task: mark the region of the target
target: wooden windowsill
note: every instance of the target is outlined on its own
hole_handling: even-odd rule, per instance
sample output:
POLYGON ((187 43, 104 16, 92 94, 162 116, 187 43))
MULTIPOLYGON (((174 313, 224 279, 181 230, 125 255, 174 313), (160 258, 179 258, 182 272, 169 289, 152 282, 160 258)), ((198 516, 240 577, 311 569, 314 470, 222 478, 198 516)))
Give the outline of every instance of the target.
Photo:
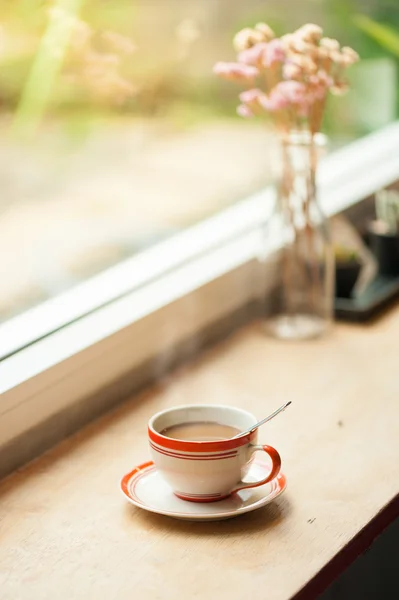
POLYGON ((2 600, 68 600, 118 600, 125 597, 170 600, 180 597, 213 600, 259 597, 274 600, 313 598, 368 545, 381 530, 399 514, 399 474, 396 463, 399 452, 399 429, 398 408, 399 308, 394 309, 370 326, 337 325, 329 337, 320 341, 286 344, 265 338, 258 324, 246 327, 190 365, 184 367, 150 391, 136 397, 4 481, 0 486, 0 587, 2 600), (294 402, 287 412, 263 428, 259 439, 279 448, 288 482, 287 492, 271 505, 229 521, 213 523, 188 523, 146 513, 127 504, 117 489, 120 477, 135 465, 147 459, 146 421, 154 412, 180 403, 216 402, 246 407, 260 417, 289 398, 294 402))

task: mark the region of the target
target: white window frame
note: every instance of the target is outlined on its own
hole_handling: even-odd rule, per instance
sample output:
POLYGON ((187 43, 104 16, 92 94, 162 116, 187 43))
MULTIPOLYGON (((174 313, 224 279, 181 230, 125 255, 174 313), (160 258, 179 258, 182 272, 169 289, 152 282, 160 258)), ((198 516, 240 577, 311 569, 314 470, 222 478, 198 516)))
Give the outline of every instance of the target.
MULTIPOLYGON (((239 310, 256 298, 256 268, 261 226, 272 210, 274 194, 273 189, 268 189, 159 244, 46 303, 0 325, 0 355, 8 356, 0 362, 0 453, 18 439, 71 408, 91 402, 91 417, 96 413, 94 398, 131 373, 135 373, 150 361, 157 376, 167 368, 174 348, 195 338, 198 333, 239 310)), ((320 168, 319 185, 322 208, 328 216, 341 212, 379 189, 396 181, 399 175, 399 122, 396 122, 325 157, 320 168)), ((269 253, 278 247, 278 240, 269 239, 269 253)), ((98 411, 112 405, 112 400, 99 402, 98 411)))

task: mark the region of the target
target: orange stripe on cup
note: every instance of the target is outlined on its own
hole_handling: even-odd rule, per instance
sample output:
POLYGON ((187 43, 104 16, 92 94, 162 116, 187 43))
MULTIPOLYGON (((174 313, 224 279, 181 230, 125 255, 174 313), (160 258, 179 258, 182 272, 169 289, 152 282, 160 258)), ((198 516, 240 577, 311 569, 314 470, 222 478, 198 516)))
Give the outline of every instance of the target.
POLYGON ((175 450, 179 452, 207 453, 212 452, 223 452, 241 447, 251 442, 256 438, 257 430, 241 437, 218 441, 207 442, 205 441, 194 441, 178 440, 164 436, 158 433, 150 426, 148 428, 148 433, 150 440, 159 446, 166 449, 175 450))
POLYGON ((173 458, 181 459, 186 460, 220 460, 224 459, 233 458, 237 455, 237 451, 228 451, 223 453, 207 454, 202 453, 200 454, 190 454, 179 453, 167 450, 159 447, 155 445, 150 441, 150 447, 154 450, 166 456, 173 458))

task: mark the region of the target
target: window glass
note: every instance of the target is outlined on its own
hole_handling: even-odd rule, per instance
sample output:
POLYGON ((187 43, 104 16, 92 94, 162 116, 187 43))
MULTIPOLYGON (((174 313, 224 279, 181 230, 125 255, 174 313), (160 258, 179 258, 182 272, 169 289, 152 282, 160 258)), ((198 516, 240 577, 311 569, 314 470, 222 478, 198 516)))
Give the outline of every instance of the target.
POLYGON ((322 24, 327 35, 355 48, 363 60, 352 71, 353 90, 345 97, 330 101, 324 123, 333 148, 379 128, 396 118, 398 108, 396 75, 399 57, 399 11, 397 0, 62 0, 1 0, 0 5, 0 117, 2 122, 0 145, 0 322, 29 308, 210 215, 263 187, 273 178, 276 143, 266 123, 242 120, 235 113, 239 88, 215 78, 211 69, 216 60, 233 60, 232 37, 239 28, 266 20, 280 35, 308 21, 322 24))

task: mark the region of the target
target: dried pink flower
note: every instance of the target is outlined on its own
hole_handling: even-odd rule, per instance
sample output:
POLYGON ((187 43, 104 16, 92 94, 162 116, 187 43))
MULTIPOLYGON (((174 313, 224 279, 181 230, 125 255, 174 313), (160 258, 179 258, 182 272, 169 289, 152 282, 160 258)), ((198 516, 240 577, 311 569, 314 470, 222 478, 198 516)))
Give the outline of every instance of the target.
POLYGON ((318 58, 321 59, 328 59, 330 55, 330 51, 325 47, 320 46, 317 48, 318 54, 318 58))
POLYGON ((294 38, 293 34, 286 34, 282 36, 281 35, 280 42, 281 42, 283 47, 285 51, 289 50, 290 47, 292 42, 293 42, 294 38))
POLYGON ((265 23, 261 22, 262 23, 257 23, 255 26, 255 30, 256 30, 262 33, 263 37, 266 42, 271 40, 275 37, 275 33, 274 32, 270 27, 270 26, 265 23))
POLYGON ((240 93, 240 105, 237 110, 240 115, 246 117, 254 116, 263 111, 278 112, 275 120, 278 127, 285 130, 298 126, 298 119, 307 119, 301 125, 314 132, 320 128, 325 98, 329 90, 336 94, 345 93, 348 84, 341 78, 344 69, 358 60, 358 54, 348 47, 340 49, 338 41, 331 38, 324 38, 322 28, 313 24, 306 24, 293 33, 277 38, 268 25, 261 23, 252 28, 242 29, 235 37, 234 44, 238 52, 237 63, 217 63, 214 68, 214 72, 222 77, 244 83, 253 83, 256 77, 261 89, 253 88, 240 93), (274 85, 268 95, 264 92, 274 85))
POLYGON ((300 82, 294 81, 282 81, 276 85, 274 89, 275 89, 285 97, 290 103, 295 104, 303 104, 306 100, 306 88, 305 84, 300 82))
POLYGON ((339 42, 335 39, 325 37, 320 40, 320 47, 326 48, 327 50, 332 51, 339 51, 340 47, 339 42))
POLYGON ((302 71, 299 66, 294 64, 290 62, 287 62, 287 63, 283 65, 283 78, 286 80, 293 80, 298 79, 302 77, 302 71))
POLYGON ((289 43, 289 48, 291 51, 305 55, 313 59, 317 57, 318 53, 319 47, 312 43, 308 42, 294 34, 292 38, 289 43))
POLYGON ((297 66, 302 70, 304 74, 311 74, 317 72, 317 63, 308 56, 298 53, 294 53, 290 55, 290 61, 297 66))
POLYGON ((245 118, 249 118, 254 117, 254 114, 248 106, 244 104, 240 104, 237 108, 237 114, 242 117, 245 118))
POLYGON ((257 102, 261 96, 264 96, 264 93, 260 90, 256 88, 252 88, 254 89, 247 90, 241 93, 239 96, 240 101, 244 104, 249 104, 257 102))
POLYGON ((267 102, 267 96, 263 91, 259 89, 253 88, 254 89, 247 90, 241 93, 239 97, 242 106, 245 106, 251 111, 252 115, 259 113, 259 110, 263 111, 267 102))
POLYGON ((230 80, 240 81, 244 80, 249 81, 254 79, 259 74, 259 70, 253 66, 238 63, 228 62, 217 62, 214 67, 213 70, 215 74, 223 78, 230 80))
POLYGON ((344 55, 342 55, 340 51, 330 51, 329 54, 329 56, 333 63, 334 63, 339 66, 344 66, 344 64, 345 60, 344 55))
POLYGON ((354 50, 350 47, 345 46, 341 50, 342 54, 345 58, 346 60, 346 66, 349 66, 355 63, 359 60, 359 54, 354 50))
POLYGON ((308 100, 311 103, 316 100, 321 100, 325 97, 328 88, 324 85, 320 83, 316 83, 318 84, 313 85, 311 91, 310 90, 308 96, 308 100))
POLYGON ((297 30, 294 34, 300 36, 303 40, 308 42, 317 43, 323 35, 323 31, 321 27, 315 24, 308 23, 304 25, 297 30))
POLYGON ((261 63, 264 54, 268 44, 264 42, 260 42, 253 46, 242 51, 238 55, 238 62, 248 65, 257 66, 261 63))
POLYGON ((276 91, 272 90, 270 94, 262 104, 264 109, 270 112, 276 112, 285 108, 289 106, 289 103, 287 99, 276 91))
POLYGON ((279 39, 274 39, 267 44, 263 54, 263 64, 265 67, 269 67, 278 62, 282 62, 286 59, 286 54, 283 45, 279 39))
POLYGON ((119 66, 123 57, 131 52, 133 48, 132 42, 127 38, 115 32, 110 31, 101 33, 96 32, 84 21, 77 17, 65 8, 54 6, 48 10, 49 20, 57 22, 70 29, 70 38, 67 47, 63 48, 55 46, 53 52, 63 57, 63 62, 61 75, 68 84, 78 85, 90 93, 94 99, 106 100, 110 102, 122 102, 135 93, 134 86, 119 73, 119 66))
POLYGON ((309 78, 309 82, 313 85, 322 85, 326 88, 328 88, 332 86, 333 85, 333 81, 332 77, 328 75, 325 71, 321 69, 317 73, 310 76, 309 78))
POLYGON ((304 114, 315 99, 314 95, 307 87, 304 83, 296 81, 281 81, 272 90, 265 102, 262 102, 262 106, 266 109, 273 112, 293 105, 304 114))
POLYGON ((265 41, 264 35, 259 31, 254 29, 248 28, 244 28, 235 35, 233 42, 234 47, 238 53, 239 52, 252 47, 253 46, 258 43, 265 41))
POLYGON ((271 112, 275 112, 285 108, 290 104, 289 100, 286 97, 278 88, 278 86, 272 89, 269 95, 260 101, 261 106, 266 110, 271 112))
POLYGON ((339 96, 343 95, 348 91, 349 87, 348 83, 345 81, 338 81, 334 83, 334 84, 330 89, 331 93, 334 95, 339 96))

